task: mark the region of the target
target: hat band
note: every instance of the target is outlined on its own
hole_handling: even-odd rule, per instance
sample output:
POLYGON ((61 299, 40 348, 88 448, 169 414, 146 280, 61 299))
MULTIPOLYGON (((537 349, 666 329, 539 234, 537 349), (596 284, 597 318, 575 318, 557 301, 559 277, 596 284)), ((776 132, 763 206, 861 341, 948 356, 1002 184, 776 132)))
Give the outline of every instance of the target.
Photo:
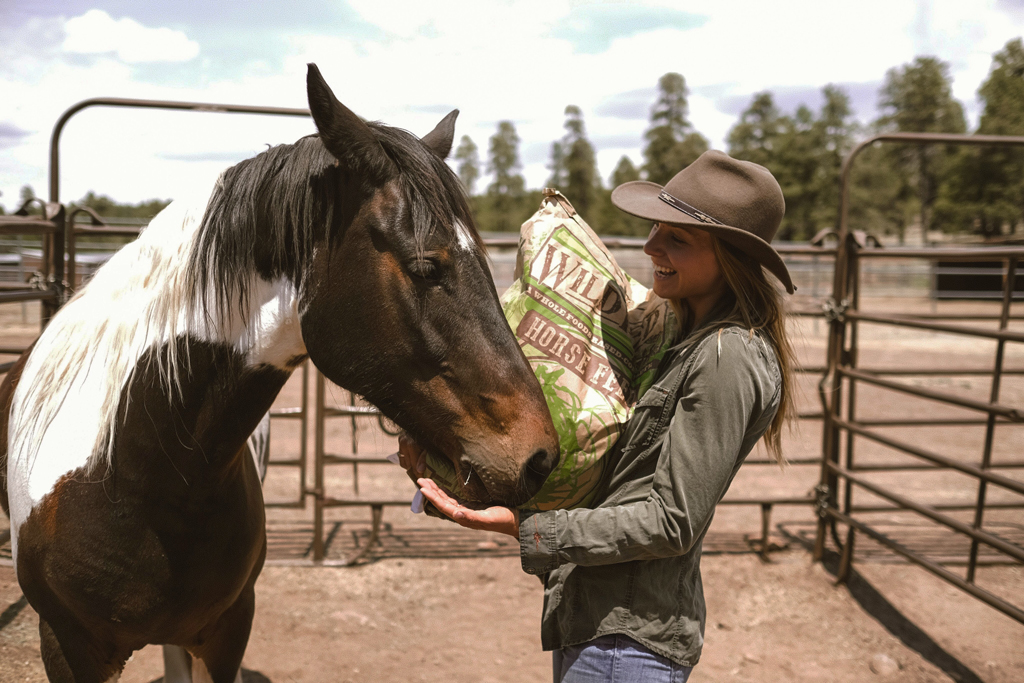
POLYGON ((659 193, 659 199, 676 209, 701 222, 711 224, 724 225, 724 223, 675 197, 663 190, 659 193))

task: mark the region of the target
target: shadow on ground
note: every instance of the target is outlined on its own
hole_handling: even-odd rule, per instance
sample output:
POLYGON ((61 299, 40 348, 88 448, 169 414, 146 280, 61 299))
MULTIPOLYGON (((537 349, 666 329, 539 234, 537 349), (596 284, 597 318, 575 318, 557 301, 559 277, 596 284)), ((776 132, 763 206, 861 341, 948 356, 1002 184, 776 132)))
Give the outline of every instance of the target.
MULTIPOLYGON (((905 645, 915 651, 958 683, 985 683, 976 673, 939 645, 925 632, 902 613, 890 602, 864 577, 851 566, 846 584, 851 596, 864 610, 905 645)), ((837 576, 840 554, 826 548, 822 566, 833 576, 837 576)), ((794 534, 787 530, 784 525, 779 525, 780 533, 804 546, 809 552, 814 552, 808 539, 801 534, 794 534)))
MULTIPOLYGON (((242 668, 242 679, 243 683, 273 683, 270 679, 260 672, 242 668)), ((161 677, 149 682, 152 683, 163 683, 164 679, 165 678, 161 677)))

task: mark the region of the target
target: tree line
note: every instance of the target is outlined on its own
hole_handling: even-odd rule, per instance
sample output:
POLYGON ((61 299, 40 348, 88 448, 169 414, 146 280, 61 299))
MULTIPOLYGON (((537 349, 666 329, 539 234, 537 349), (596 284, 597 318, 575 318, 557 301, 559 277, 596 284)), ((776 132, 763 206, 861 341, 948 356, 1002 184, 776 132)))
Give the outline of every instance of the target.
MULTIPOLYGON (((780 182, 786 201, 786 214, 777 238, 784 240, 807 240, 822 229, 837 227, 840 165, 857 142, 877 133, 898 132, 967 133, 963 105, 953 97, 949 65, 934 57, 923 56, 887 72, 878 94, 878 116, 866 126, 855 120, 847 92, 836 84, 822 88, 822 106, 816 111, 802 104, 792 113, 780 111, 772 91, 755 93, 726 138, 728 154, 766 166, 780 182)), ((853 167, 850 192, 850 228, 903 238, 909 226, 989 238, 1018 231, 1024 217, 1024 148, 878 144, 864 150, 853 167)), ((647 129, 643 134, 642 163, 638 166, 627 156, 622 156, 605 183, 598 170, 594 146, 587 137, 583 111, 576 104, 565 107, 564 134, 551 144, 547 185, 561 190, 596 231, 604 234, 646 236, 649 223, 616 210, 609 199, 613 187, 642 178, 662 185, 709 148, 709 141, 689 122, 688 89, 683 75, 669 72, 659 79, 647 129)), ((470 198, 481 231, 514 232, 540 206, 541 190, 527 190, 518 151, 520 140, 512 121, 500 121, 488 144, 484 163, 472 138, 463 135, 454 155, 456 170, 470 198), (476 187, 486 172, 492 180, 485 188, 476 187)), ((976 134, 1024 135, 1024 42, 1016 37, 994 54, 990 72, 978 91, 982 109, 976 134)), ((157 200, 130 205, 91 192, 77 202, 110 217, 151 217, 167 203, 157 200)), ((19 200, 32 196, 32 188, 25 186, 19 200)))
MULTIPOLYGON (((734 157, 759 163, 776 175, 784 193, 787 209, 778 239, 806 241, 822 229, 838 226, 839 173, 843 160, 857 142, 875 134, 891 132, 967 133, 963 105, 953 97, 949 65, 934 57, 923 56, 887 72, 878 94, 878 116, 866 126, 855 120, 847 92, 837 85, 825 85, 819 111, 801 104, 793 113, 781 112, 771 91, 757 92, 727 135, 727 152, 734 157)), ((988 238, 1017 230, 1024 218, 1024 148, 937 145, 876 144, 863 151, 852 169, 850 199, 850 228, 898 236, 901 242, 909 226, 988 238)), ((564 135, 551 144, 548 185, 560 189, 596 231, 606 234, 645 236, 650 225, 616 210, 610 203, 611 189, 624 182, 643 179, 662 184, 708 149, 709 143, 688 120, 688 89, 683 75, 669 72, 659 79, 657 98, 652 107, 639 168, 627 155, 621 158, 605 184, 597 169, 595 150, 586 133, 583 111, 575 104, 565 107, 564 135)), ((540 191, 526 191, 518 151, 519 139, 512 121, 501 121, 489 140, 486 161, 481 169, 480 152, 470 136, 463 136, 454 156, 457 171, 470 197, 481 230, 512 232, 539 207, 540 191), (477 192, 482 171, 492 175, 493 181, 477 192)), ((1024 42, 1016 37, 995 54, 989 74, 978 91, 983 110, 975 134, 1024 135, 1024 42)))

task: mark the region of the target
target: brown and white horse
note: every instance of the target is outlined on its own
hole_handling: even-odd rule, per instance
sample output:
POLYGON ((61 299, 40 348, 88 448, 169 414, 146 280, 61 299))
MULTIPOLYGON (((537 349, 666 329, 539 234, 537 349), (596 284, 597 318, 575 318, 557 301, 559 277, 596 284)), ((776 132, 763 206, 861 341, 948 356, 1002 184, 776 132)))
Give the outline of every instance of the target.
POLYGON ((446 163, 454 132, 454 111, 423 139, 381 124, 364 122, 337 101, 313 64, 306 80, 309 103, 319 134, 273 148, 224 172, 208 196, 193 204, 176 201, 155 218, 139 239, 116 254, 56 316, 0 387, 0 437, 4 437, 7 480, 0 499, 10 514, 17 580, 40 618, 41 653, 50 682, 100 683, 117 679, 130 653, 150 643, 180 646, 193 655, 192 671, 179 673, 183 680, 223 682, 237 681, 254 611, 254 586, 267 548, 260 479, 244 444, 293 370, 308 357, 330 380, 364 396, 421 443, 447 457, 466 481, 465 498, 512 506, 531 498, 558 460, 556 436, 542 394, 501 312, 464 193, 446 163))

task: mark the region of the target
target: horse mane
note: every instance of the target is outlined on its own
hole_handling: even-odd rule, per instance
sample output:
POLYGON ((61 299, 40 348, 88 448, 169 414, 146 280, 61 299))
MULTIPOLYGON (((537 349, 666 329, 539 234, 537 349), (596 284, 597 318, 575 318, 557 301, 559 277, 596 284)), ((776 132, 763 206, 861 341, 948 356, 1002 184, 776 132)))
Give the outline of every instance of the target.
MULTIPOLYGON (((342 177, 341 166, 314 134, 292 143, 273 147, 222 172, 201 213, 177 202, 160 214, 136 241, 116 254, 72 300, 58 315, 35 349, 44 355, 29 361, 42 363, 23 396, 28 417, 15 426, 17 442, 36 447, 72 390, 100 367, 104 375, 99 398, 99 430, 86 466, 89 471, 111 463, 116 422, 123 409, 120 399, 132 382, 140 357, 156 344, 168 343, 159 360, 159 376, 169 392, 181 390, 180 377, 188 373, 189 359, 180 357, 175 339, 190 335, 210 339, 229 339, 228 323, 239 315, 254 330, 250 299, 259 280, 272 282, 285 276, 301 289, 305 268, 318 241, 334 239, 345 226, 345 213, 356 210, 357 202, 335 202, 339 190, 363 195, 373 189, 364 178, 342 177)), ((464 229, 483 252, 462 185, 447 164, 407 131, 372 122, 370 127, 397 173, 393 176, 410 209, 416 246, 422 250, 429 236, 438 231, 452 241, 464 229)))
MULTIPOLYGON (((226 319, 233 311, 249 318, 249 294, 256 274, 268 282, 286 276, 301 290, 305 267, 317 242, 334 240, 352 217, 343 215, 356 208, 335 202, 342 180, 348 181, 349 191, 373 191, 366 178, 350 173, 342 179, 342 167, 314 133, 293 143, 275 146, 224 171, 208 205, 188 262, 190 299, 198 308, 189 313, 209 321, 226 319)), ((409 132, 377 122, 367 123, 387 157, 397 174, 393 176, 411 212, 414 239, 420 252, 431 235, 439 231, 448 240, 456 239, 461 224, 482 253, 485 249, 474 222, 467 197, 457 176, 446 163, 409 132)))

